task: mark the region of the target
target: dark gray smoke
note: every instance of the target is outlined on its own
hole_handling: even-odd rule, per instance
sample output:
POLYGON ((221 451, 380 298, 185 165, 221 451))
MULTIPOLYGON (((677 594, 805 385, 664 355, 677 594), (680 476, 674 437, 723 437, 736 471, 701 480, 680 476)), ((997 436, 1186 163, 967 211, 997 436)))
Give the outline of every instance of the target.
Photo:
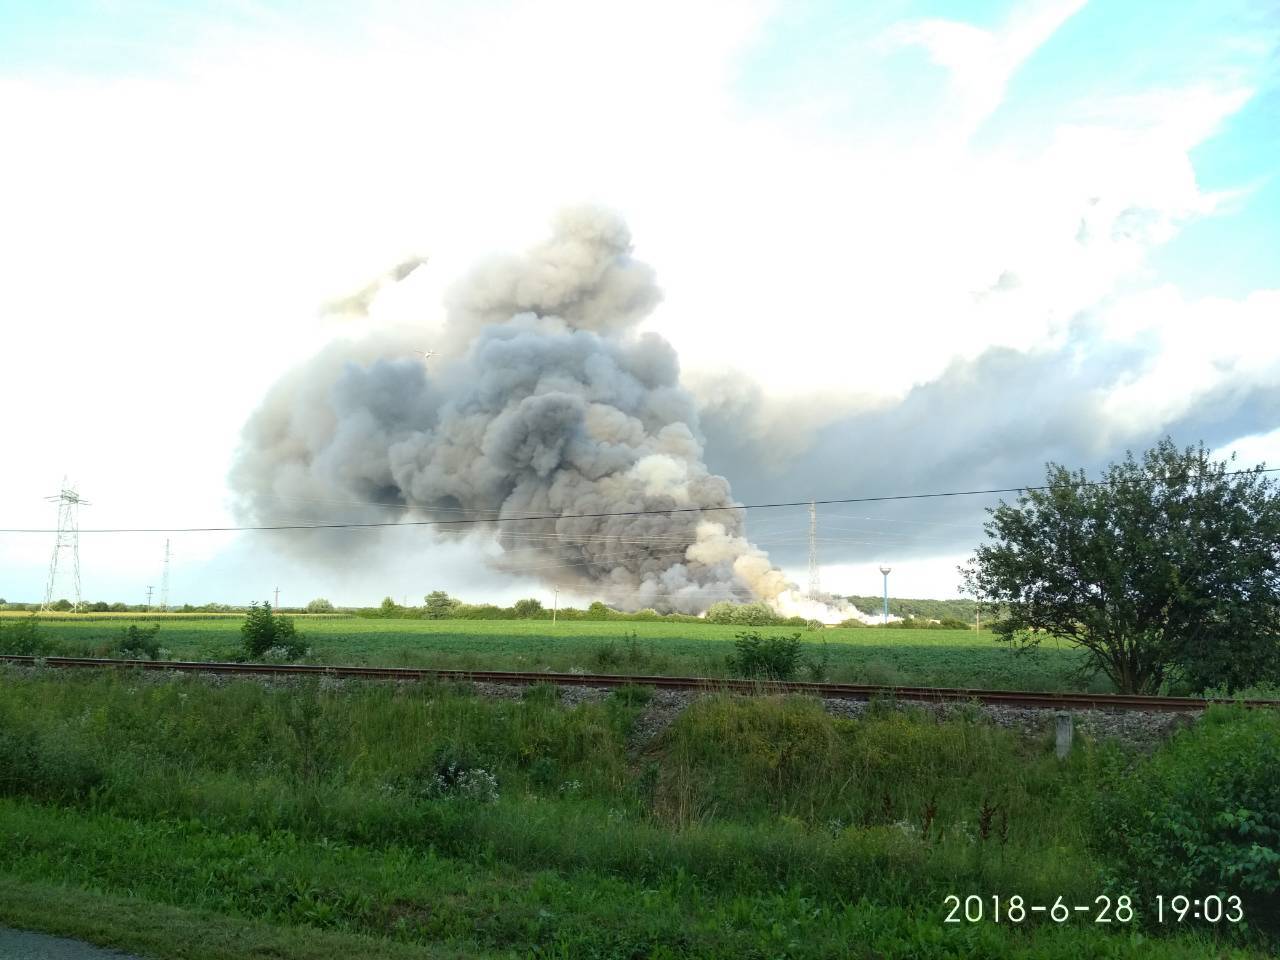
MULTIPOLYGON (((575 209, 557 219, 552 238, 525 255, 486 262, 449 294, 441 355, 424 363, 403 343, 386 339, 333 346, 277 383, 247 426, 231 479, 244 520, 369 518, 371 508, 378 516, 443 520, 500 517, 509 522, 434 529, 495 539, 502 548, 499 566, 629 607, 699 612, 717 600, 759 598, 786 607, 791 599, 786 580, 745 537, 741 510, 588 518, 571 515, 732 506, 729 482, 706 469, 695 404, 681 384, 673 348, 654 334, 637 334, 634 327, 661 299, 651 268, 632 259, 630 235, 619 217, 597 209, 575 209)), ((290 541, 309 556, 350 562, 355 535, 344 531, 303 535, 290 541)))
MULTIPOLYGON (((1241 374, 1197 394, 1187 413, 1137 424, 1107 404, 1114 391, 1161 361, 1150 343, 1119 347, 1101 340, 1085 318, 1080 318, 1066 343, 1059 348, 1027 351, 993 347, 971 360, 957 360, 937 378, 913 387, 900 401, 867 403, 837 414, 831 405, 771 399, 750 377, 725 375, 698 385, 699 411, 709 468, 735 478, 735 493, 747 503, 809 495, 820 499, 1004 488, 1044 482, 1044 464, 1050 460, 1097 475, 1106 464, 1170 436, 1182 446, 1203 441, 1213 449, 1250 434, 1271 431, 1280 420, 1280 381, 1273 369, 1251 378, 1241 374)), ((999 498, 987 496, 884 502, 819 508, 820 528, 842 531, 822 547, 822 562, 872 562, 971 551, 983 538, 984 509, 999 498)), ((781 546, 770 554, 784 562, 803 562, 802 548, 781 546)))

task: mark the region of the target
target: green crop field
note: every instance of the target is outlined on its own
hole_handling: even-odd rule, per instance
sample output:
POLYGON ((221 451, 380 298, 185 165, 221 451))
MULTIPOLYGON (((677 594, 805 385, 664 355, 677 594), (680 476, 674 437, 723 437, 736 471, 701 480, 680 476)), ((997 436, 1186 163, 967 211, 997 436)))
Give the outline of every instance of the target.
MULTIPOLYGON (((859 628, 802 630, 792 627, 747 628, 705 623, 515 620, 413 620, 299 616, 296 621, 312 649, 314 661, 340 664, 414 666, 465 669, 515 669, 645 674, 726 676, 726 658, 733 652, 735 636, 744 630, 758 630, 763 636, 800 634, 807 658, 828 661, 827 679, 849 682, 1037 690, 1073 690, 1081 686, 1071 675, 1081 662, 1080 651, 1051 640, 1033 652, 1018 653, 995 641, 989 632, 859 628)), ((41 630, 64 653, 87 656, 105 647, 130 623, 160 623, 159 642, 174 659, 231 659, 239 653, 241 617, 127 616, 80 615, 40 618, 41 630)), ((1110 690, 1105 679, 1097 679, 1091 689, 1110 690)))
MULTIPOLYGON (((1111 861, 1096 806, 1130 780, 1130 768, 1155 761, 1123 748, 1083 742, 1065 763, 1056 759, 1048 736, 1023 738, 967 712, 949 720, 880 704, 856 720, 833 717, 811 698, 709 697, 696 700, 664 727, 638 735, 655 704, 641 687, 575 705, 561 704, 554 688, 533 687, 519 699, 481 698, 464 685, 358 683, 326 680, 283 683, 0 667, 0 921, 79 936, 151 956, 192 960, 446 957, 757 960, 847 957, 920 960, 1107 957, 1122 960, 1262 959, 1274 946, 1259 927, 1273 901, 1250 898, 1250 929, 1156 923, 1145 899, 1132 919, 1102 925, 1085 918, 946 923, 949 895, 1093 905, 1103 893, 1117 898, 1142 878, 1111 861)), ((1280 736, 1275 716, 1221 707, 1186 736, 1191 758, 1237 769, 1239 757, 1280 736)))

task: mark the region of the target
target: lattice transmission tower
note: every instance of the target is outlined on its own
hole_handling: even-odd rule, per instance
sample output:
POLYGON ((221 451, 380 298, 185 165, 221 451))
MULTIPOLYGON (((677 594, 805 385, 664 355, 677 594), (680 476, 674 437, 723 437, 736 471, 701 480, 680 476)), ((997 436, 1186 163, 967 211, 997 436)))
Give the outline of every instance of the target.
POLYGON ((163 569, 160 592, 160 611, 168 611, 169 578, 171 554, 170 547, 170 540, 166 538, 163 569))
POLYGON ((809 544, 808 567, 808 597, 817 598, 821 592, 817 551, 817 522, 816 503, 811 500, 809 507, 809 544))
POLYGON ((78 547, 79 539, 78 508, 89 505, 65 479, 59 494, 45 498, 51 502, 57 502, 59 506, 56 538, 51 560, 44 598, 41 607, 42 611, 48 609, 52 602, 60 555, 65 551, 70 551, 74 582, 74 602, 73 610, 77 611, 81 603, 81 582, 79 552, 78 547))

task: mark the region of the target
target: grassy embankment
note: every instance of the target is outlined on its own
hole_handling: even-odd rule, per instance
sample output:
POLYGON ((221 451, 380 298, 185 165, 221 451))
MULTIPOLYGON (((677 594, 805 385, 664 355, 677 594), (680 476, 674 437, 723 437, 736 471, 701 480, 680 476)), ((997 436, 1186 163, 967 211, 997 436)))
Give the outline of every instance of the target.
MULTIPOLYGON (((132 675, 69 675, 0 670, 0 919, 166 956, 241 957, 253 947, 285 959, 328 955, 584 957, 1066 957, 1181 958, 1236 955, 1199 933, 1165 937, 1113 923, 943 924, 946 894, 1020 895, 1035 903, 1094 903, 1102 884, 1084 813, 1098 759, 1088 745, 1063 765, 1045 742, 1028 742, 973 718, 942 722, 884 709, 858 721, 835 719, 805 698, 700 700, 646 746, 629 740, 648 697, 636 688, 569 709, 556 702, 554 690, 536 687, 520 700, 489 700, 450 686, 307 683, 287 687, 132 675)), ((1258 945, 1237 955, 1263 956, 1258 945)))
MULTIPOLYGON (((306 616, 296 618, 318 662, 472 669, 507 669, 724 676, 735 635, 746 628, 765 635, 788 635, 798 631, 793 627, 742 628, 728 625, 645 622, 585 622, 362 619, 306 616)), ((1049 641, 1038 651, 1020 654, 1007 649, 986 632, 863 628, 799 630, 811 656, 829 655, 828 679, 847 682, 1039 690, 1076 690, 1070 674, 1080 661, 1078 650, 1049 641)), ((241 617, 185 618, 181 615, 153 615, 153 619, 123 616, 72 615, 40 618, 42 634, 57 643, 58 652, 87 656, 115 638, 128 622, 160 622, 159 642, 177 659, 229 659, 238 654, 241 617)), ((1110 689, 1102 678, 1091 689, 1110 689)))

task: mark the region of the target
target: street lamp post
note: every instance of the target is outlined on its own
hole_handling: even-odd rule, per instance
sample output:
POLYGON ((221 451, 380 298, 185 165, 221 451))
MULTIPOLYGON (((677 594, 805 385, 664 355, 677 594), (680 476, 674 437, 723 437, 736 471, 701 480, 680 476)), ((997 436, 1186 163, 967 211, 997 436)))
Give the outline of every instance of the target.
POLYGON ((889 613, 888 593, 887 580, 888 576, 891 571, 891 567, 882 565, 878 568, 883 575, 884 579, 883 608, 883 623, 887 625, 889 613))

